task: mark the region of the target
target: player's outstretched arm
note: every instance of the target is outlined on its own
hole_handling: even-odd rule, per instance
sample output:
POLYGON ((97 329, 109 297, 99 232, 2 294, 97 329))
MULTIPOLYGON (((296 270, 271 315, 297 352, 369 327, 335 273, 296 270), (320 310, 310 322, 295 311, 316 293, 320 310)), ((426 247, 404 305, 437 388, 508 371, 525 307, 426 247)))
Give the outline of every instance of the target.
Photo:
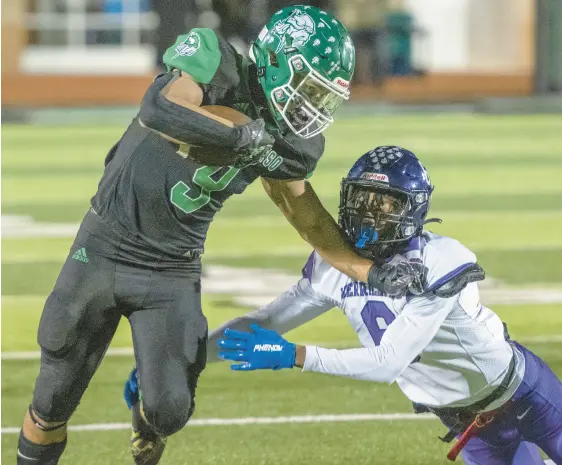
POLYGON ((314 319, 334 307, 335 303, 314 291, 308 279, 302 278, 297 284, 264 307, 228 321, 210 333, 207 345, 207 362, 212 363, 220 360, 218 355, 219 347, 217 343, 222 337, 225 330, 229 328, 239 331, 249 331, 252 324, 257 324, 264 328, 274 330, 280 334, 286 333, 314 319))
POLYGON ((323 206, 310 184, 304 180, 277 180, 266 178, 261 178, 264 188, 270 197, 301 236, 332 266, 353 279, 367 283, 387 294, 394 296, 404 294, 411 288, 411 284, 418 279, 417 269, 409 268, 405 262, 397 266, 385 263, 375 264, 370 260, 360 256, 354 250, 345 240, 335 220, 323 206))
POLYGON ((446 299, 433 296, 413 298, 406 306, 403 312, 391 324, 384 334, 378 346, 339 350, 312 346, 300 346, 290 343, 274 331, 252 324, 249 332, 227 329, 218 343, 220 350, 219 356, 224 359, 241 363, 231 365, 233 370, 246 371, 260 369, 275 369, 301 367, 305 371, 309 371, 377 382, 393 383, 406 367, 414 361, 435 335, 438 329, 457 301, 458 295, 446 299))
POLYGON ((458 300, 458 295, 447 298, 441 298, 434 295, 427 295, 412 298, 405 306, 403 310, 383 334, 379 345, 373 347, 341 350, 307 346, 304 352, 304 360, 299 360, 304 371, 311 371, 363 380, 389 383, 393 383, 406 367, 412 363, 432 340, 445 319, 453 309, 458 300))
POLYGON ((324 207, 314 191, 310 183, 303 180, 293 180, 287 181, 262 178, 262 182, 267 193, 292 225, 305 240, 325 259, 335 268, 356 280, 367 282, 369 270, 373 264, 371 260, 358 256, 344 239, 336 222, 324 207))

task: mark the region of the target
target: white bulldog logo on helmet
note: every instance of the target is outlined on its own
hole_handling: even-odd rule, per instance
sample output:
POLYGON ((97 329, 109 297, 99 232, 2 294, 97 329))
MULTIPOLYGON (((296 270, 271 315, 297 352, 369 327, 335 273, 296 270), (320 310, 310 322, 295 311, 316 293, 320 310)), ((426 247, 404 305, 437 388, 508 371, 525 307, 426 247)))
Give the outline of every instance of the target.
POLYGON ((278 36, 280 40, 279 44, 276 50, 277 54, 286 44, 286 34, 292 39, 292 46, 303 46, 310 40, 311 36, 315 34, 316 26, 311 16, 301 10, 295 9, 288 18, 277 21, 274 25, 272 32, 278 36))

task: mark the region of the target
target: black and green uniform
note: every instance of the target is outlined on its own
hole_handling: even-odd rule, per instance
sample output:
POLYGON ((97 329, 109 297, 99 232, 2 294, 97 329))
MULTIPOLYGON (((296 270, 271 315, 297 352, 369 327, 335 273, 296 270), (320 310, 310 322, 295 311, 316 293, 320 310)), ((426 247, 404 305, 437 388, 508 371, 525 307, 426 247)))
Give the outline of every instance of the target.
MULTIPOLYGON (((92 208, 109 222, 117 223, 135 236, 147 247, 153 248, 173 257, 178 257, 203 248, 209 225, 226 200, 234 194, 241 194, 250 183, 260 176, 277 179, 303 179, 314 170, 324 148, 323 136, 305 140, 291 133, 277 138, 272 152, 265 157, 262 163, 243 168, 202 166, 189 157, 184 158, 180 147, 141 127, 136 120, 110 154, 97 193, 92 200, 92 208)), ((170 48, 164 58, 166 64, 189 73, 202 86, 204 93, 203 105, 220 105, 234 108, 244 113, 252 119, 269 118, 262 92, 255 75, 255 69, 226 42, 209 29, 195 29, 190 34, 180 37, 175 46, 170 48), (196 48, 185 45, 195 38, 196 48)), ((279 132, 271 125, 271 131, 279 132)))
POLYGON ((183 426, 193 411, 194 391, 198 376, 205 364, 206 320, 201 312, 200 295, 200 259, 209 225, 226 200, 234 194, 240 194, 259 176, 281 180, 304 179, 313 172, 324 148, 322 135, 306 140, 290 133, 282 134, 269 115, 265 98, 257 80, 256 68, 210 29, 195 29, 180 38, 165 54, 164 61, 169 67, 189 73, 202 87, 204 94, 203 105, 221 105, 235 108, 253 119, 264 118, 276 141, 271 152, 259 163, 244 168, 203 166, 184 154, 185 150, 142 126, 137 117, 107 156, 104 174, 54 289, 46 303, 39 329, 39 342, 43 350, 42 367, 37 381, 33 405, 39 417, 52 421, 66 421, 73 412, 113 335, 122 314, 130 320, 146 418, 161 434, 169 435, 183 426))

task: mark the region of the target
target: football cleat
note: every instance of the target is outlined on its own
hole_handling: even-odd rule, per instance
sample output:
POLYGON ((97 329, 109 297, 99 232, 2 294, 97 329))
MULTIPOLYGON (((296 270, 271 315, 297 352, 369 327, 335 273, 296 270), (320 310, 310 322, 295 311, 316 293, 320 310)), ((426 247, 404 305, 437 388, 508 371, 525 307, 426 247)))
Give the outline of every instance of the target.
POLYGON ((137 465, 158 465, 165 448, 167 438, 157 435, 146 420, 143 413, 140 398, 140 393, 136 369, 131 372, 129 379, 126 382, 124 396, 128 406, 132 411, 132 425, 131 450, 134 460, 137 465))
POLYGON ((157 435, 146 421, 142 412, 141 403, 137 402, 132 409, 132 424, 133 430, 131 438, 131 450, 134 460, 137 465, 157 465, 165 449, 167 438, 157 435))

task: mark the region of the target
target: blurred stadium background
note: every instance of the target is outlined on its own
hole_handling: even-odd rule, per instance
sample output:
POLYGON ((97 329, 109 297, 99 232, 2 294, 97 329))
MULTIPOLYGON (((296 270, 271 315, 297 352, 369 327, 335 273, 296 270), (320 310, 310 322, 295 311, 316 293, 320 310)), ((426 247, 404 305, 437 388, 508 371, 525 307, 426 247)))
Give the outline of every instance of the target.
MULTIPOLYGON (((340 180, 356 157, 378 144, 401 145, 415 151, 429 168, 436 188, 432 213, 445 221, 432 230, 454 236, 475 250, 489 277, 482 287, 482 299, 508 323, 514 336, 542 356, 562 376, 562 181, 562 2, 556 0, 326 0, 309 3, 334 11, 353 33, 358 53, 358 67, 351 100, 327 135, 327 150, 311 182, 329 209, 336 214, 340 180)), ((13 464, 18 427, 29 400, 38 367, 36 330, 44 300, 52 287, 102 171, 104 156, 134 115, 143 92, 160 68, 159 57, 176 35, 195 25, 216 28, 243 52, 271 13, 292 2, 269 0, 3 0, 2 13, 2 460, 13 464)), ((172 439, 162 464, 374 464, 444 464, 447 447, 435 438, 444 431, 434 419, 413 416, 409 405, 396 388, 290 372, 233 374, 226 365, 213 365, 202 375, 194 423, 172 439)), ((204 305, 211 327, 267 301, 294 282, 310 252, 256 184, 240 197, 229 201, 212 226, 205 256, 204 305)), ((124 323, 70 425, 83 431, 73 433, 61 464, 128 464, 128 413, 121 398, 122 382, 133 361, 128 326, 124 323)), ((357 344, 343 317, 335 311, 290 335, 294 340, 343 347, 357 344)))

